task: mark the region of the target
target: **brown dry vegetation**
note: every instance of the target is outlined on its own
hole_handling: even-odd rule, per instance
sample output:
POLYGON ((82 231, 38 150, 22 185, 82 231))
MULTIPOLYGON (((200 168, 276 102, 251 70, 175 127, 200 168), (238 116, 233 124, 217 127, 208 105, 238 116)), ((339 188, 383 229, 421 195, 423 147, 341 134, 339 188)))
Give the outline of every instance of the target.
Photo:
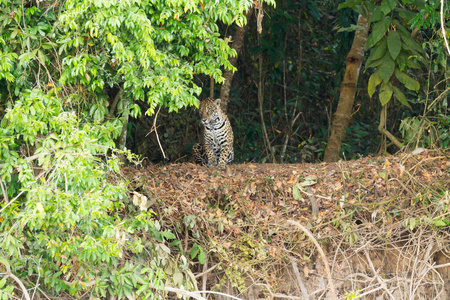
MULTIPOLYGON (((155 211, 162 227, 175 233, 181 242, 181 249, 188 253, 195 242, 206 252, 206 264, 193 263, 191 269, 197 279, 199 290, 218 291, 243 299, 332 299, 322 259, 312 241, 301 231, 291 225, 294 220, 309 229, 325 251, 339 299, 343 299, 347 293, 359 291, 363 299, 448 299, 450 295, 450 231, 438 221, 450 218, 450 162, 448 154, 428 151, 416 155, 410 154, 382 157, 369 157, 347 162, 312 164, 252 164, 230 165, 224 170, 211 169, 187 163, 162 166, 150 165, 138 169, 129 168, 125 171, 137 191, 147 197, 146 207, 155 211), (311 205, 319 208, 313 215, 311 205)), ((202 294, 206 299, 228 299, 208 294, 202 294)))

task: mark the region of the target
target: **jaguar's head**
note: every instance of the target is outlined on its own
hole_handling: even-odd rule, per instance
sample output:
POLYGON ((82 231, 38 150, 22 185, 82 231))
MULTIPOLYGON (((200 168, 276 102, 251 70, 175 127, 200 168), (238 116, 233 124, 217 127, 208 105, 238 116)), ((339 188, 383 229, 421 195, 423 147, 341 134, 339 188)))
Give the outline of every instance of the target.
POLYGON ((221 99, 206 98, 205 100, 199 101, 199 111, 201 119, 201 121, 205 126, 208 125, 213 125, 219 122, 220 121, 222 112, 220 106, 221 99))

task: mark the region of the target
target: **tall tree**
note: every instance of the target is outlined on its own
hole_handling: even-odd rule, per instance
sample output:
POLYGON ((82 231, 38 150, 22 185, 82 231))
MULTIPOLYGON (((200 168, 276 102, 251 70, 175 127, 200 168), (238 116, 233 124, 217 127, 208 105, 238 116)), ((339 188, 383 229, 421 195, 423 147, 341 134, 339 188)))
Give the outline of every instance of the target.
POLYGON ((341 87, 341 93, 337 109, 333 121, 332 130, 324 157, 324 161, 334 161, 338 160, 342 141, 345 136, 345 127, 349 125, 359 71, 364 55, 364 50, 370 50, 370 54, 365 64, 365 68, 374 70, 368 81, 368 93, 371 98, 379 87, 378 97, 382 107, 378 129, 381 134, 389 139, 399 147, 403 145, 386 128, 387 104, 396 99, 404 106, 411 108, 406 96, 398 86, 402 86, 408 90, 418 91, 420 87, 419 81, 411 77, 412 73, 407 71, 421 68, 420 62, 423 57, 423 49, 411 36, 410 31, 402 24, 409 24, 415 16, 409 9, 417 9, 417 6, 409 7, 407 1, 392 0, 376 1, 361 1, 348 0, 338 6, 342 8, 352 8, 360 14, 358 24, 349 29, 356 29, 355 38, 347 60, 347 68, 345 77, 341 87), (371 35, 367 36, 368 29, 372 25, 371 35), (349 68, 354 62, 357 68, 349 68))
MULTIPOLYGON (((236 55, 229 58, 230 64, 236 67, 238 56, 241 54, 244 43, 245 34, 247 30, 248 26, 243 26, 237 27, 235 32, 232 37, 232 43, 231 47, 236 51, 236 55)), ((230 69, 226 69, 223 73, 224 81, 221 87, 220 93, 221 105, 222 111, 226 112, 227 110, 231 85, 234 76, 234 72, 230 69)), ((246 14, 247 23, 253 13, 253 9, 250 9, 246 14)))
POLYGON ((333 118, 331 132, 325 152, 324 161, 329 162, 337 161, 339 159, 339 155, 341 148, 341 144, 346 134, 346 127, 350 124, 352 110, 360 71, 364 56, 365 45, 368 35, 368 16, 363 16, 361 13, 358 18, 357 25, 360 29, 356 31, 353 43, 346 60, 346 69, 341 88, 339 100, 337 108, 333 118))

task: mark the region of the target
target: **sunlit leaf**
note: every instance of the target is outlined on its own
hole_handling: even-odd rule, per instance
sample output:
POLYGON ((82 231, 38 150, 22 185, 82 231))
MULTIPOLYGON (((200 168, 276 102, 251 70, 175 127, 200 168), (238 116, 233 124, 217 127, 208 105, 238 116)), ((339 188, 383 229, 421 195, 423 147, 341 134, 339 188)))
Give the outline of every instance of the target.
POLYGON ((378 70, 377 69, 370 77, 368 83, 368 92, 370 97, 372 97, 375 92, 376 88, 382 81, 382 79, 380 75, 380 71, 378 70))
POLYGON ((398 80, 405 85, 405 87, 409 89, 410 90, 416 91, 419 90, 420 86, 420 83, 416 80, 410 77, 410 76, 403 72, 397 69, 395 71, 395 75, 398 80))
POLYGON ((383 106, 387 104, 390 100, 392 97, 393 91, 392 86, 389 82, 388 84, 383 83, 381 87, 381 90, 379 96, 380 101, 382 105, 383 106))

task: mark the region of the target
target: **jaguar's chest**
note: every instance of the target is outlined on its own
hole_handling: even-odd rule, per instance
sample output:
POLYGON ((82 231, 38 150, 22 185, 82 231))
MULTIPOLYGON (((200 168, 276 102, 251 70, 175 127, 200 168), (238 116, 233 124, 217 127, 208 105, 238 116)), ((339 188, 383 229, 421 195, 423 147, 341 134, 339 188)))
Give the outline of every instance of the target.
POLYGON ((205 126, 205 142, 212 146, 215 149, 220 149, 226 142, 228 138, 228 129, 229 125, 227 123, 225 119, 221 122, 216 124, 208 124, 208 126, 205 126))

